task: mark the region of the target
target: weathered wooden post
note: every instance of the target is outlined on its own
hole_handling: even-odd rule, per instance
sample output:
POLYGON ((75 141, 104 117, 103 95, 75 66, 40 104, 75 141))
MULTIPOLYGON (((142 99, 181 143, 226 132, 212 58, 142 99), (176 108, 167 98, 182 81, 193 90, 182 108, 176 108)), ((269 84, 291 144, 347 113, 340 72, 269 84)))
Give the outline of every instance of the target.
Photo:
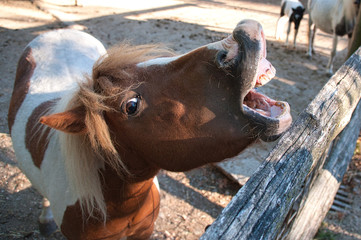
POLYGON ((352 37, 349 52, 348 50, 347 58, 349 58, 361 45, 361 8, 359 8, 355 28, 354 28, 352 37))
MULTIPOLYGON (((340 151, 329 146, 350 121, 352 114, 356 110, 353 120, 349 126, 351 134, 343 132, 346 137, 341 134, 339 138, 346 142, 347 148, 337 144, 338 148, 353 152, 354 146, 347 146, 357 143, 353 136, 359 134, 361 122, 359 119, 361 107, 356 108, 361 98, 361 49, 357 50, 327 83, 315 98, 301 114, 289 130, 283 136, 267 158, 236 195, 216 220, 207 230, 201 239, 258 239, 281 239, 287 237, 288 232, 291 239, 306 239, 317 232, 312 229, 306 237, 298 234, 302 229, 298 223, 318 219, 313 228, 317 229, 329 207, 331 206, 334 195, 345 167, 345 163, 339 164, 337 156, 340 151), (320 198, 324 200, 324 205, 317 208, 318 213, 313 212, 314 216, 309 214, 310 210, 317 211, 308 205, 312 204, 312 198, 320 198), (329 194, 326 181, 330 181, 333 186, 329 194), (325 193, 317 195, 320 189, 325 193), (332 168, 339 169, 332 172, 332 168)), ((350 155, 345 152, 345 157, 350 155)))
POLYGON ((317 170, 316 176, 314 181, 310 187, 309 193, 305 196, 303 196, 303 202, 295 218, 295 220, 286 239, 292 240, 297 239, 312 239, 316 234, 321 224, 332 204, 351 159, 352 158, 361 127, 361 100, 355 110, 352 118, 348 125, 344 129, 336 138, 332 144, 328 155, 322 168, 317 170))

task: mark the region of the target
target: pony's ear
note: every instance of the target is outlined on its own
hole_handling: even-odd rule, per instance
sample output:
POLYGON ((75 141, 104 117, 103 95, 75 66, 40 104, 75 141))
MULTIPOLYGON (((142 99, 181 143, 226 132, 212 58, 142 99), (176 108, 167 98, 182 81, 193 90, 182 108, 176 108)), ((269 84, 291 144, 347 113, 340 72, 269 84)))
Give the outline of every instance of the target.
POLYGON ((41 117, 39 121, 39 122, 57 130, 59 130, 67 133, 78 134, 86 133, 87 131, 85 123, 85 111, 84 107, 79 107, 63 112, 41 117))

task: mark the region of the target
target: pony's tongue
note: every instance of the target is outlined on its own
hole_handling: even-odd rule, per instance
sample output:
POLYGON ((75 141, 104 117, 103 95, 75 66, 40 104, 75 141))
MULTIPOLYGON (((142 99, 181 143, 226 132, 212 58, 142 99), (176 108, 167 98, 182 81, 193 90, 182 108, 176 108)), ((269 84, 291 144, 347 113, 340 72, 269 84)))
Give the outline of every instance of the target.
POLYGON ((258 87, 266 84, 267 83, 275 76, 276 72, 275 68, 272 65, 264 56, 260 61, 259 60, 257 74, 256 83, 255 87, 258 87))

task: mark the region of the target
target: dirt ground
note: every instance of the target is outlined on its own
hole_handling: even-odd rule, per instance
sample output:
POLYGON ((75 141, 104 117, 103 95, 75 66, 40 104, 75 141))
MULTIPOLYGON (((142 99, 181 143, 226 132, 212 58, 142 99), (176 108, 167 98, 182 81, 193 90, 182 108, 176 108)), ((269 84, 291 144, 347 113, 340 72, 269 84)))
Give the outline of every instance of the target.
MULTIPOLYGON (((0 0, 0 221, 0 239, 42 239, 37 228, 37 219, 41 210, 41 196, 32 188, 30 183, 17 167, 7 126, 7 111, 18 59, 27 43, 40 33, 54 29, 69 27, 80 29, 92 34, 108 47, 126 39, 135 44, 154 43, 163 42, 181 54, 197 47, 223 38, 228 35, 240 19, 249 18, 258 20, 263 26, 267 37, 268 57, 277 70, 277 76, 266 86, 262 87, 262 91, 273 98, 288 101, 291 106, 294 119, 307 106, 329 78, 325 73, 328 57, 332 42, 331 36, 320 32, 316 37, 315 47, 316 53, 311 60, 305 56, 307 39, 307 14, 303 20, 297 41, 297 49, 285 47, 283 43, 275 40, 275 28, 280 9, 279 0, 250 1, 236 0, 196 0, 118 1, 106 7, 111 1, 103 0, 103 7, 82 4, 81 0, 77 0, 80 6, 74 6, 74 1, 62 1, 62 6, 57 5, 55 0, 47 0, 48 4, 38 1, 0 0)), ((158 174, 161 190, 161 208, 152 239, 198 239, 203 233, 206 226, 212 223, 240 188, 239 184, 229 179, 213 166, 206 166, 184 173, 175 173, 163 171, 158 174)), ((338 239, 342 240, 361 239, 361 173, 360 146, 345 179, 345 184, 351 193, 352 203, 347 213, 337 212, 328 214, 322 228, 329 232, 322 235, 323 239, 338 239)), ((347 38, 341 38, 334 66, 336 70, 343 62, 346 54, 347 38)), ((49 239, 65 239, 58 231, 49 239)))

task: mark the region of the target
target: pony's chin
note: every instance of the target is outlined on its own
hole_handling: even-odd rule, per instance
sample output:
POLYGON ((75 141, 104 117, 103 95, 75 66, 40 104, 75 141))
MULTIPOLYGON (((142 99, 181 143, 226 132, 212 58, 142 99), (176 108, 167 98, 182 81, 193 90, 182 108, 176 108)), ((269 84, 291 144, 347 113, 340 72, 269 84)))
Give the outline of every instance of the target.
POLYGON ((263 141, 273 141, 277 139, 280 135, 288 129, 292 122, 292 116, 291 118, 289 103, 281 101, 276 101, 258 92, 253 89, 246 96, 243 105, 243 112, 246 117, 251 121, 255 123, 257 133, 263 141))

